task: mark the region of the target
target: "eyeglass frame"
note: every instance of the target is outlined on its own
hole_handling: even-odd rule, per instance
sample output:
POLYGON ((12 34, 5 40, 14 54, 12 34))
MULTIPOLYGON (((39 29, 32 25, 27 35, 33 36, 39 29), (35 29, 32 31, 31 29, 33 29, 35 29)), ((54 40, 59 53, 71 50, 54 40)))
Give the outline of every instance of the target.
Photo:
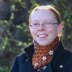
POLYGON ((39 25, 42 25, 46 28, 50 27, 49 26, 49 25, 53 25, 58 24, 56 25, 60 24, 58 22, 54 23, 49 22, 49 24, 47 21, 45 25, 45 23, 39 24, 41 23, 37 23, 31 25, 28 25, 33 29, 37 29, 41 26, 39 25), (37 26, 35 25, 35 24, 37 24, 37 26))

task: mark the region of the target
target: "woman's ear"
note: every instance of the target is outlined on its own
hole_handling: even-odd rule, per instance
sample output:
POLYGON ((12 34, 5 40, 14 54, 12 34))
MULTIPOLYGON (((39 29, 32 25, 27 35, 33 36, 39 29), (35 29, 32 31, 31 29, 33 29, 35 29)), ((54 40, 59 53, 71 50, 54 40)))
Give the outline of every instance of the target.
POLYGON ((57 32, 60 37, 63 31, 64 26, 63 23, 60 23, 58 26, 57 32))

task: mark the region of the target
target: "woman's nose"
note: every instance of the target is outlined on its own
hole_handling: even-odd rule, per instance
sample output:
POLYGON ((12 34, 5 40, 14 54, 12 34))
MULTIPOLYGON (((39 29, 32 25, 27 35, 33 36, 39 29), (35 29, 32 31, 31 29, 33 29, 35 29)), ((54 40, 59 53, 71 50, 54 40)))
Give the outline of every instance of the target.
POLYGON ((40 24, 38 30, 40 31, 44 31, 45 29, 44 24, 40 24))

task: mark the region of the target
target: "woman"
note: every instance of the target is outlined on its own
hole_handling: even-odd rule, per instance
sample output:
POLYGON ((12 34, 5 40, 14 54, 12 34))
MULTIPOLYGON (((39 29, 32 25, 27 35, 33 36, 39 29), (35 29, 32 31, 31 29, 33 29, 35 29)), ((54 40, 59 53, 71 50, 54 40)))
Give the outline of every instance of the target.
POLYGON ((34 8, 29 17, 29 26, 31 34, 33 38, 33 44, 28 47, 25 49, 25 53, 23 53, 17 56, 12 67, 11 72, 72 72, 72 53, 71 53, 67 50, 65 50, 60 40, 59 36, 63 29, 63 25, 61 21, 60 13, 51 5, 46 5, 48 6, 39 6, 35 8, 34 8))

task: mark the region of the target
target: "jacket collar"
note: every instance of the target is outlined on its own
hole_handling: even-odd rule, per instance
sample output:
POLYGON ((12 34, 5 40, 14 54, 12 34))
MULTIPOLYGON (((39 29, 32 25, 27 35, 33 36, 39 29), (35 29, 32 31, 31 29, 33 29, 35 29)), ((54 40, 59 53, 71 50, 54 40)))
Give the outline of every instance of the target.
POLYGON ((64 52, 64 48, 61 42, 57 45, 55 52, 54 53, 53 60, 56 60, 60 58, 60 57, 64 52))
POLYGON ((33 55, 34 51, 34 45, 32 44, 25 49, 25 54, 26 52, 27 57, 31 59, 33 55))
MULTIPOLYGON (((63 53, 64 49, 64 48, 61 42, 56 46, 56 49, 54 53, 54 58, 52 59, 55 59, 61 55, 63 53)), ((25 51, 29 59, 30 58, 31 59, 33 55, 34 51, 34 45, 33 44, 31 45, 25 49, 25 51)))

